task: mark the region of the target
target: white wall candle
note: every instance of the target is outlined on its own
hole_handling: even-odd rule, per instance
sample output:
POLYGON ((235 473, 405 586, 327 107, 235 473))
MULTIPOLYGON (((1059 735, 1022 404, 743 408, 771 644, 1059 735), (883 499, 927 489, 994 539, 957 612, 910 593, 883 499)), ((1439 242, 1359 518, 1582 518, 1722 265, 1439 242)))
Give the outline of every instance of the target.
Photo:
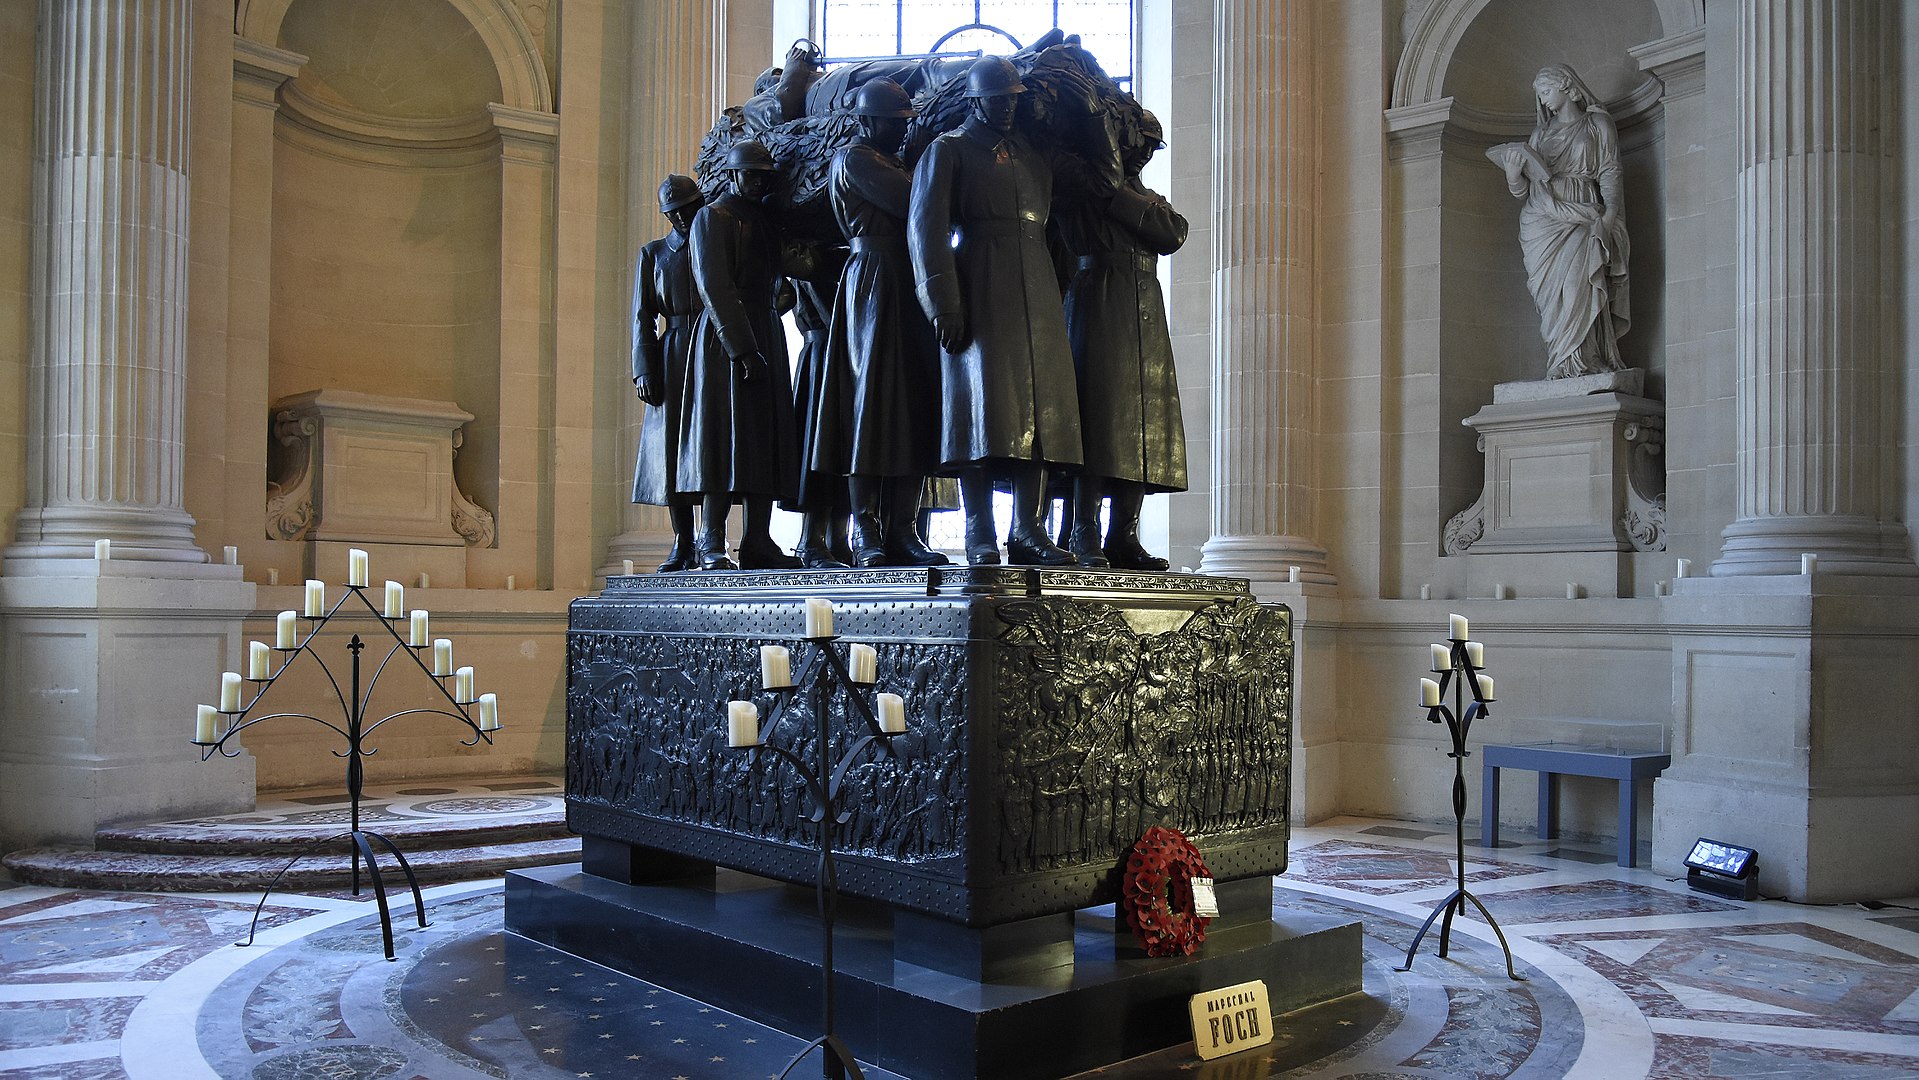
POLYGON ((1676 561, 1676 569, 1675 578, 1683 579, 1689 577, 1691 568, 1692 560, 1688 558, 1678 558, 1676 561))
POLYGON ((422 572, 419 576, 417 588, 425 589, 430 587, 430 577, 426 572, 422 572))
POLYGON ((95 558, 99 561, 107 561, 111 559, 111 541, 108 539, 98 539, 95 545, 95 558))
POLYGON ((237 546, 231 545, 226 545, 223 550, 224 562, 228 565, 238 565, 238 550, 237 546))
POLYGON ((1420 600, 1432 600, 1432 587, 1430 583, 1423 583, 1420 587, 1420 600))
POLYGON ((760 648, 760 654, 762 673, 762 686, 768 689, 784 688, 792 685, 790 651, 786 646, 766 645, 760 648))
POLYGON ((405 590, 402 584, 396 581, 390 580, 385 582, 383 615, 388 619, 398 619, 406 617, 405 590))
POLYGON ((1580 588, 1578 584, 1569 582, 1566 586, 1566 599, 1573 600, 1579 599, 1579 590, 1580 588))
POLYGON ((879 693, 877 697, 877 717, 881 732, 894 734, 903 733, 906 729, 906 719, 903 699, 900 695, 892 693, 879 693))
POLYGON ((1469 624, 1467 618, 1458 614, 1450 614, 1450 635, 1453 640, 1465 640, 1469 638, 1468 628, 1469 624))
POLYGON ((276 644, 280 649, 295 649, 299 643, 297 616, 293 610, 285 610, 278 614, 276 624, 276 644))
POLYGON ((475 674, 473 666, 462 666, 455 672, 455 701, 462 703, 471 703, 475 698, 475 674))
POLYGON ((428 611, 424 609, 412 609, 410 616, 409 646, 424 647, 430 644, 429 621, 428 611))
POLYGON ((804 636, 808 638, 826 638, 833 636, 833 606, 830 601, 822 598, 808 598, 804 602, 805 608, 804 636))
POLYGON ((1289 566, 1288 573, 1288 582, 1296 584, 1301 582, 1301 569, 1298 565, 1289 566))
POLYGON ((315 618, 321 617, 325 611, 325 587, 322 581, 315 579, 307 579, 305 583, 305 606, 304 613, 306 617, 315 618))
POLYGON ((1421 701, 1423 707, 1434 707, 1440 705, 1440 686, 1438 681, 1428 678, 1421 678, 1420 682, 1421 686, 1421 701))
POLYGON ((626 576, 632 576, 635 571, 635 565, 633 560, 625 558, 622 562, 622 574, 626 576))
POLYGON ((509 591, 514 591, 516 588, 516 575, 507 575, 505 583, 505 588, 509 591))
POLYGON ((1817 555, 1814 553, 1802 553, 1801 560, 1801 574, 1806 575, 1812 575, 1816 572, 1817 562, 1817 555))
POLYGON ((267 585, 276 586, 279 584, 279 572, 276 567, 267 569, 267 585))
POLYGON ((452 650, 452 643, 450 639, 441 638, 433 640, 433 674, 437 676, 453 675, 452 650))
POLYGON ((1492 598, 1495 600, 1506 600, 1506 584, 1494 584, 1492 598))
POLYGON ((196 707, 196 717, 194 742, 202 745, 216 743, 218 736, 218 711, 209 705, 201 704, 196 707))
POLYGON ((498 718, 497 697, 495 693, 490 692, 479 696, 479 728, 484 731, 491 731, 498 730, 501 726, 498 718))
POLYGON ((1466 653, 1469 663, 1475 668, 1484 668, 1484 643, 1477 641, 1468 641, 1466 645, 1466 653))
POLYGON ((221 680, 220 712, 236 713, 241 711, 242 691, 242 679, 238 672, 223 672, 221 680))
POLYGON ((1448 646, 1441 644, 1431 644, 1431 670, 1436 672, 1450 670, 1451 666, 1451 652, 1448 646))
POLYGON ((249 644, 248 665, 248 679, 265 680, 271 677, 271 651, 265 642, 251 640, 249 644))
POLYGON ((359 549, 349 549, 349 560, 348 583, 355 586, 366 586, 368 582, 368 556, 366 551, 359 549))
POLYGON ((741 748, 760 745, 758 705, 749 701, 730 701, 728 705, 728 743, 730 747, 741 748))
POLYGON ((853 682, 862 685, 870 685, 876 682, 877 656, 876 650, 872 646, 863 644, 853 644, 849 651, 849 673, 853 682))

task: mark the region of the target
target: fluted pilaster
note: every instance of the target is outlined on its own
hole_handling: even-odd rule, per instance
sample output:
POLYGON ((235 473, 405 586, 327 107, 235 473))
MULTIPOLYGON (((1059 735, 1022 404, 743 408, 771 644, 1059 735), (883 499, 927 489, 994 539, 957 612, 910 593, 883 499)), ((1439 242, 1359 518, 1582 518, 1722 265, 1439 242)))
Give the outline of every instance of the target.
POLYGON ((1888 489, 1885 409, 1894 396, 1888 378, 1888 292, 1895 280, 1892 198, 1896 173, 1898 5, 1887 0, 1754 0, 1733 6, 1737 25, 1737 453, 1738 519, 1727 528, 1714 575, 1798 573, 1800 552, 1818 552, 1821 570, 1910 573, 1915 571, 1888 489))
MULTIPOLYGON (((700 141, 720 109, 716 88, 723 83, 722 29, 717 0, 661 0, 634 8, 628 163, 629 181, 627 251, 636 255, 641 245, 663 234, 668 225, 657 211, 656 186, 670 172, 692 175, 700 141)), ((664 508, 626 503, 622 532, 609 542, 605 571, 616 572, 621 559, 633 559, 642 573, 657 565, 674 537, 664 508)), ((645 407, 627 387, 610 387, 606 391, 626 393, 622 446, 630 456, 637 443, 640 423, 645 407)))
POLYGON ((40 0, 39 9, 34 239, 27 507, 18 516, 10 558, 92 557, 95 538, 112 538, 117 559, 204 562, 183 504, 185 356, 188 287, 190 18, 188 0, 40 0))
POLYGON ((1213 490, 1211 539, 1203 546, 1203 571, 1265 579, 1285 578, 1289 565, 1300 565, 1307 580, 1331 583, 1325 552, 1315 537, 1313 226, 1315 217, 1312 5, 1261 0, 1218 0, 1215 19, 1214 176, 1212 359, 1213 490))

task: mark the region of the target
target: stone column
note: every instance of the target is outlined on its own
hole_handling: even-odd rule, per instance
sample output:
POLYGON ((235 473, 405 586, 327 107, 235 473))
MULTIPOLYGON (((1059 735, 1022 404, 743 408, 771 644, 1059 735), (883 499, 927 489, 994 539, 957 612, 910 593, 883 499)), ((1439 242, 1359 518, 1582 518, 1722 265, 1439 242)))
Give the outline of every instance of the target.
MULTIPOLYGON (((692 174, 700 141, 719 111, 716 72, 723 70, 722 37, 714 0, 661 0, 634 8, 628 150, 627 249, 631 258, 644 243, 664 234, 669 227, 657 210, 656 187, 669 172, 692 174)), ((661 562, 674 537, 665 509, 623 501, 623 530, 610 540, 600 575, 619 573, 623 559, 633 559, 637 572, 649 572, 661 562)), ((641 418, 646 407, 628 387, 604 387, 601 392, 625 394, 621 447, 629 466, 635 452, 641 418)))
POLYGON ((203 564, 183 502, 189 191, 188 93, 191 63, 190 4, 185 0, 40 0, 36 89, 35 210, 27 504, 18 516, 9 560, 92 559, 95 539, 113 539, 116 559, 203 564))
POLYGON ((1306 581, 1334 584, 1325 551, 1315 537, 1314 273, 1315 159, 1312 4, 1274 4, 1267 0, 1217 0, 1215 28, 1214 169, 1212 246, 1214 287, 1212 320, 1213 402, 1212 536, 1202 548, 1203 572, 1285 581, 1289 566, 1299 565, 1306 581))
POLYGON ((1888 488, 1886 402, 1897 398, 1887 376, 1889 290, 1896 169, 1896 4, 1847 0, 1754 0, 1732 6, 1736 23, 1737 301, 1737 519, 1723 531, 1724 549, 1713 575, 1798 574, 1801 552, 1816 552, 1821 572, 1916 573, 1888 488))

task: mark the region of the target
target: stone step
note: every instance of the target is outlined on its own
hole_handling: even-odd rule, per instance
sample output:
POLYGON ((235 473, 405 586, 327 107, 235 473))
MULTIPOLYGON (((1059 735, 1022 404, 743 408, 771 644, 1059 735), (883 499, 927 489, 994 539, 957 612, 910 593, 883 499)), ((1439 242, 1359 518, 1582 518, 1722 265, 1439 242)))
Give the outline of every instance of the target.
MULTIPOLYGON (((281 851, 344 834, 348 828, 343 811, 340 821, 297 825, 282 824, 262 825, 240 824, 220 819, 101 828, 96 834, 96 849, 105 852, 199 855, 262 855, 282 859, 281 851)), ((572 835, 566 826, 563 808, 556 805, 525 813, 488 815, 477 819, 439 818, 409 820, 370 815, 362 818, 362 828, 384 834, 410 856, 413 851, 565 839, 572 835)))
MULTIPOLYGON (((189 854, 131 851, 99 851, 73 847, 44 847, 15 851, 0 861, 17 882, 53 887, 140 891, 194 892, 265 889, 295 855, 283 851, 270 854, 189 854)), ((392 831, 380 830, 396 843, 422 884, 475 879, 500 875, 508 870, 578 861, 581 841, 574 837, 414 849, 392 831)), ((348 888, 350 877, 347 841, 343 838, 313 848, 313 854, 300 857, 273 888, 289 891, 331 890, 348 888)), ((388 890, 405 888, 405 877, 388 850, 374 841, 388 890)))

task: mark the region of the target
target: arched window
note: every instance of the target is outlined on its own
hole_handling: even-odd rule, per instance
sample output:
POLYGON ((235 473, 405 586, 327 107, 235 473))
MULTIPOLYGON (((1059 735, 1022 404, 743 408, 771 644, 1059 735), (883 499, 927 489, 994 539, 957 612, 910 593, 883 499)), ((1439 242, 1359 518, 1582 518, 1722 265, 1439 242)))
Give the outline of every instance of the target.
POLYGON ((828 61, 939 53, 956 55, 1007 54, 1019 50, 1055 26, 1078 36, 1111 78, 1130 89, 1134 72, 1135 0, 815 0, 821 47, 828 61))

